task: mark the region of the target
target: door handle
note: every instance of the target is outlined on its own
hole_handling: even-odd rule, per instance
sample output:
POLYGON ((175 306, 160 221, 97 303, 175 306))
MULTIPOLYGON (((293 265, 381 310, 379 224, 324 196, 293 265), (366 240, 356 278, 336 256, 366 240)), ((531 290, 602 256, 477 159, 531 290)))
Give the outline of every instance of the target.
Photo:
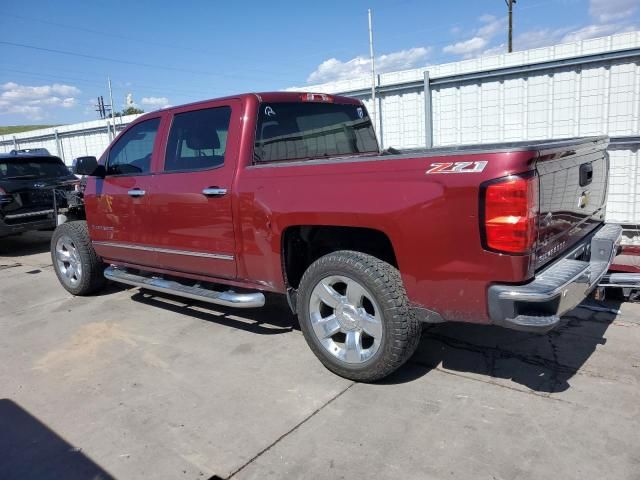
POLYGON ((138 188, 135 188, 128 191, 128 195, 132 197, 141 197, 145 195, 146 193, 146 191, 138 188))
POLYGON ((209 187, 202 190, 202 194, 206 196, 215 197, 220 197, 226 195, 227 191, 227 189, 215 187, 209 187))

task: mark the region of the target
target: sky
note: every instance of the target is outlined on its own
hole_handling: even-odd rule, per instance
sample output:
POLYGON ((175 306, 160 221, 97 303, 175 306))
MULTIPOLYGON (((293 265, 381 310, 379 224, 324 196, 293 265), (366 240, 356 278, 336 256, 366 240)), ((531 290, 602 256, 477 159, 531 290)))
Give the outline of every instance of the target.
MULTIPOLYGON (((0 125, 61 124, 97 119, 96 97, 102 95, 108 104, 107 76, 112 80, 115 109, 123 110, 129 93, 134 104, 145 111, 242 92, 279 90, 294 86, 304 89, 311 85, 366 75, 370 72, 367 9, 373 10, 374 42, 377 73, 414 68, 505 52, 507 25, 505 0, 326 0, 322 3, 294 1, 149 0, 96 2, 83 0, 49 1, 5 0, 0 18, 0 125)), ((518 0, 514 8, 514 50, 522 50, 640 29, 640 0, 518 0)))

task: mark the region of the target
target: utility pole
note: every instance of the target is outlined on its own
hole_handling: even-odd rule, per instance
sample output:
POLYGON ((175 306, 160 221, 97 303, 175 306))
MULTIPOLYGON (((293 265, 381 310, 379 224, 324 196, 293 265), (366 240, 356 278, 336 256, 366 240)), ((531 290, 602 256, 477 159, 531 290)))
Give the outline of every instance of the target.
POLYGON ((504 0, 508 8, 508 53, 512 53, 513 49, 513 6, 517 0, 504 0))
POLYGON ((370 55, 371 69, 371 85, 372 107, 372 122, 375 130, 377 128, 376 101, 376 83, 375 64, 373 44, 372 16, 371 9, 368 9, 369 42, 370 55))
POLYGON ((109 95, 111 107, 111 117, 113 129, 113 138, 117 137, 116 136, 115 112, 115 109, 113 101, 112 88, 111 83, 110 76, 108 76, 108 83, 109 95))
POLYGON ((106 117, 106 112, 103 98, 102 96, 98 96, 97 98, 96 111, 101 119, 105 119, 106 117))

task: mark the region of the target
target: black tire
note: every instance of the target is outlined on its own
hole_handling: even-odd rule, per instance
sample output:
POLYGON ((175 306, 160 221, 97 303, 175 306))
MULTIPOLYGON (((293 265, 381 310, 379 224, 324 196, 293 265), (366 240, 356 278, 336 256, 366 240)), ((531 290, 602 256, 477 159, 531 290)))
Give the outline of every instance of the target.
POLYGON ((85 296, 93 294, 101 290, 107 283, 103 273, 106 266, 95 252, 89 237, 87 223, 83 221, 72 221, 58 226, 53 233, 51 241, 51 256, 55 272, 60 282, 69 293, 79 296, 85 296), (59 260, 56 249, 59 241, 71 241, 71 245, 75 250, 76 261, 80 264, 81 273, 73 283, 64 273, 65 265, 59 260))
POLYGON ((301 328, 307 342, 314 353, 329 370, 343 377, 360 382, 373 382, 388 376, 406 362, 414 353, 419 343, 422 326, 410 310, 406 292, 399 271, 393 266, 370 255, 354 251, 338 251, 322 257, 313 263, 304 274, 299 286, 297 302, 297 311, 301 328), (379 307, 382 320, 382 335, 380 343, 375 354, 362 363, 348 363, 331 354, 321 341, 314 331, 310 310, 312 291, 323 281, 333 276, 346 277, 368 290, 379 307))

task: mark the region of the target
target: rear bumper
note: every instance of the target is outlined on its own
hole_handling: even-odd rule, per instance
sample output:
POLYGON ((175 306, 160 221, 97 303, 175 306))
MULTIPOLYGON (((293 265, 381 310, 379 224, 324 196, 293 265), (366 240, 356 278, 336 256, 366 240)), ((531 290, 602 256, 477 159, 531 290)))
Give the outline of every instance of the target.
POLYGON ((524 285, 493 285, 489 288, 488 295, 489 316, 494 324, 517 330, 544 333, 558 325, 561 316, 581 303, 598 284, 607 271, 617 252, 621 239, 622 228, 617 225, 605 225, 564 256, 536 275, 533 281, 524 285))

